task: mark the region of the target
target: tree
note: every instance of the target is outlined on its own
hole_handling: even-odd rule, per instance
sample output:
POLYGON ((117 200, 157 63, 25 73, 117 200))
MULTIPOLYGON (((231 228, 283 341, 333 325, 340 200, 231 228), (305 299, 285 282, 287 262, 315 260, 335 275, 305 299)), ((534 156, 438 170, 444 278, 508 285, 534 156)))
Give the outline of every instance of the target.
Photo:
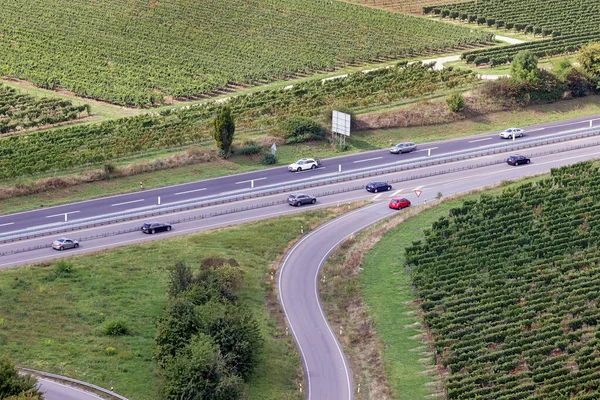
POLYGON ((198 308, 200 323, 200 331, 211 336, 219 347, 226 364, 234 373, 247 378, 254 369, 258 352, 263 343, 259 325, 249 310, 243 307, 229 303, 224 304, 213 301, 198 308))
POLYGON ((168 290, 170 298, 175 298, 181 292, 185 291, 189 289, 193 283, 193 275, 190 267, 186 265, 183 261, 177 261, 170 273, 168 290))
POLYGON ((30 375, 21 376, 12 361, 6 357, 3 357, 0 361, 0 399, 3 399, 15 396, 19 398, 43 399, 42 395, 37 388, 37 380, 30 375))
POLYGON ((578 54, 577 59, 583 69, 587 72, 593 75, 600 75, 600 43, 590 43, 580 49, 578 54))
POLYGON ((447 104, 450 110, 450 111, 455 113, 460 112, 464 110, 464 98, 461 93, 457 92, 452 92, 446 99, 447 104))
POLYGON ((537 67, 538 60, 532 52, 527 49, 516 54, 511 64, 510 71, 510 77, 518 81, 536 82, 539 78, 539 71, 537 67))
POLYGON ((214 119, 214 138, 222 156, 228 158, 231 153, 231 148, 235 131, 235 123, 229 106, 224 106, 221 110, 220 114, 214 119))
POLYGON ((155 341, 154 357, 163 369, 168 363, 170 357, 175 357, 178 351, 186 346, 192 336, 198 332, 199 323, 194 304, 184 299, 173 299, 167 305, 162 315, 157 324, 157 331, 155 341))
POLYGON ((164 380, 163 394, 165 399, 233 400, 241 398, 243 387, 241 378, 235 375, 230 374, 220 353, 219 348, 209 336, 202 334, 198 334, 191 338, 190 342, 175 356, 170 359, 163 372, 164 380))

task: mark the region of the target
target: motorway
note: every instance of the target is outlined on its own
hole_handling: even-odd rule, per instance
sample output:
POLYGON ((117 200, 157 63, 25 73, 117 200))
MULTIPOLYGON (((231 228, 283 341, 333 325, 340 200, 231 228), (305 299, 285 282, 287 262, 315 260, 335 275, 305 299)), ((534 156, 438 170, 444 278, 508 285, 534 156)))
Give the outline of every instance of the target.
MULTIPOLYGON (((279 293, 290 329, 301 352, 306 382, 306 399, 311 400, 352 400, 355 392, 353 377, 334 331, 327 321, 319 302, 318 285, 320 269, 328 254, 349 235, 373 223, 401 212, 388 209, 387 204, 391 196, 400 195, 409 198, 416 206, 434 198, 439 191, 446 196, 526 176, 548 172, 551 168, 587 160, 600 158, 600 146, 596 146, 533 158, 531 164, 512 168, 504 163, 472 169, 463 169, 466 163, 475 163, 479 160, 467 160, 454 163, 459 171, 409 180, 404 180, 396 184, 391 192, 372 194, 362 190, 350 191, 320 198, 316 205, 297 208, 282 204, 240 212, 229 213, 205 220, 200 224, 194 221, 177 224, 175 229, 169 233, 148 236, 135 232, 114 236, 102 237, 83 243, 82 247, 74 251, 57 252, 50 249, 41 249, 0 257, 1 268, 83 253, 150 240, 159 240, 168 237, 299 212, 314 208, 340 205, 359 200, 372 200, 372 204, 339 217, 305 235, 286 256, 281 266, 278 278, 279 293), (424 192, 418 199, 414 193, 415 188, 424 192)), ((403 173, 396 173, 382 177, 387 180, 399 179, 403 173)), ((92 228, 99 233, 116 228, 113 226, 92 228)), ((505 155, 493 155, 481 159, 504 159, 505 155)), ((564 143, 545 146, 549 147, 566 146, 564 143)), ((424 169, 440 168, 449 166, 443 165, 424 169)), ((257 202, 262 200, 254 199, 247 202, 257 202)), ((340 183, 339 185, 349 185, 353 183, 340 183)), ((47 397, 53 400, 61 397, 47 397)), ((533 152, 541 149, 529 149, 533 152)), ((45 240, 41 238, 29 241, 45 240)), ((226 207, 231 205, 213 206, 226 207)))
MULTIPOLYGON (((517 167, 492 163, 506 158, 507 154, 493 155, 380 176, 378 179, 395 182, 392 192, 372 194, 362 190, 351 190, 365 184, 369 179, 340 183, 314 189, 319 197, 316 207, 341 205, 358 200, 371 200, 373 204, 344 215, 308 233, 287 255, 280 269, 278 280, 280 298, 292 333, 300 350, 305 373, 307 400, 353 400, 355 388, 350 369, 332 328, 327 321, 319 301, 318 284, 320 269, 328 254, 350 234, 399 212, 388 209, 387 204, 390 197, 399 195, 409 198, 415 206, 435 197, 438 191, 445 196, 528 175, 543 173, 554 167, 600 157, 600 146, 595 146, 554 154, 535 156, 530 165, 517 167), (415 189, 423 190, 423 196, 416 198, 415 189), (491 165, 468 169, 486 163, 491 165), (447 171, 438 175, 438 171, 447 171)), ((168 217, 181 220, 170 233, 145 236, 138 231, 112 235, 117 230, 138 226, 140 222, 132 221, 88 229, 73 234, 80 236, 89 236, 90 240, 83 240, 81 248, 71 251, 57 252, 47 248, 36 249, 0 256, 0 268, 50 260, 60 257, 99 251, 108 248, 179 235, 309 210, 312 206, 297 208, 274 202, 283 196, 282 195, 246 200, 237 203, 212 206, 206 209, 181 212, 168 217), (220 210, 232 210, 210 218, 185 220, 199 214, 220 210), (242 211, 243 206, 250 208, 242 211)), ((485 141, 498 140, 495 133, 442 142, 451 147, 464 149, 465 143, 479 143, 485 141)), ((374 161, 396 156, 380 151, 332 159, 336 166, 343 158, 346 163, 360 161, 360 157, 374 161)), ((19 247, 35 247, 48 242, 48 238, 36 238, 0 245, 0 252, 19 247)), ((532 155, 547 149, 555 149, 579 143, 590 142, 599 138, 589 138, 524 150, 521 154, 532 155)), ((580 121, 563 122, 537 131, 568 129, 589 126, 589 117, 580 121)), ((252 173, 280 175, 289 179, 295 175, 280 168, 252 173)), ((70 205, 82 208, 107 198, 70 205)), ((20 219, 31 212, 12 214, 20 219)), ((205 185, 217 179, 187 185, 205 185)), ((415 157, 419 154, 406 154, 399 157, 415 157)), ((46 212, 51 209, 41 209, 30 213, 46 212)), ((305 174, 321 173, 318 169, 305 174)), ((529 135, 535 134, 530 127, 529 135)))
MULTIPOLYGON (((295 173, 289 172, 286 167, 278 167, 149 190, 140 190, 130 193, 44 208, 19 213, 0 215, 0 235, 49 224, 61 223, 66 217, 70 222, 88 218, 104 216, 119 212, 132 212, 158 204, 169 205, 205 198, 209 196, 230 193, 251 187, 258 188, 270 185, 290 182, 327 175, 341 170, 346 172, 362 168, 388 164, 401 161, 409 161, 424 157, 474 149, 496 143, 507 143, 499 138, 496 132, 429 143, 417 143, 419 147, 415 152, 398 155, 389 153, 386 149, 365 152, 324 160, 323 166, 317 169, 295 173)), ((525 127, 525 138, 539 137, 589 127, 594 123, 598 126, 600 119, 600 114, 580 118, 525 127)))

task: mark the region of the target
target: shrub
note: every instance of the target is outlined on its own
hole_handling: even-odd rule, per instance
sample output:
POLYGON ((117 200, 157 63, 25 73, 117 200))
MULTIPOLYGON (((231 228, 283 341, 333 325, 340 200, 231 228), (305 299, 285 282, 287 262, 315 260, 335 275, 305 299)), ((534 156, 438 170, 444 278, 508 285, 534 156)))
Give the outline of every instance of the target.
POLYGON ((129 334, 129 330, 125 322, 121 320, 116 320, 114 321, 110 321, 105 324, 104 329, 104 334, 108 336, 121 336, 129 334))
POLYGON ((163 399, 180 399, 233 400, 241 398, 243 391, 243 381, 236 375, 229 372, 219 348, 209 336, 200 334, 193 337, 188 345, 172 359, 163 371, 164 380, 163 393, 163 399))
POLYGON ((286 140, 286 143, 301 143, 314 140, 322 140, 325 136, 325 130, 322 125, 310 118, 301 116, 296 116, 283 121, 280 126, 281 133, 286 140))
POLYGON ((463 95, 462 94, 458 92, 453 92, 455 93, 451 93, 446 99, 446 102, 450 111, 455 113, 460 112, 464 110, 464 104, 465 104, 463 95))
POLYGON ((54 263, 53 266, 54 270, 56 274, 61 276, 70 275, 73 271, 73 263, 70 261, 66 260, 62 259, 64 260, 59 260, 54 263))
POLYGON ((32 396, 31 399, 41 395, 37 388, 37 380, 33 377, 29 375, 23 376, 19 374, 17 369, 11 360, 4 356, 0 361, 0 399, 4 399, 13 396, 19 396, 23 394, 32 396))
POLYGON ((268 165, 273 165, 277 163, 277 157, 274 155, 270 153, 264 153, 263 164, 268 165))
POLYGON ((251 155, 258 154, 261 150, 261 146, 257 143, 253 141, 249 141, 245 143, 244 142, 243 147, 237 149, 237 153, 241 155, 251 155))
POLYGON ((104 166, 104 172, 105 176, 109 178, 109 179, 113 177, 117 170, 117 168, 114 164, 110 163, 106 163, 104 166))
POLYGON ((105 353, 110 356, 115 355, 116 353, 116 348, 110 346, 105 349, 105 353))

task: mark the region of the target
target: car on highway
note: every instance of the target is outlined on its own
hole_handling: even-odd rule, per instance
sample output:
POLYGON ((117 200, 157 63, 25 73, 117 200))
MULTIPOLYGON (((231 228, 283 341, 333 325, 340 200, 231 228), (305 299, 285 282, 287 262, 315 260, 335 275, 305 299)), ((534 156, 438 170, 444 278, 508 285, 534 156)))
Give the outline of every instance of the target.
POLYGON ((369 182, 366 186, 367 191, 376 193, 382 191, 388 191, 392 189, 392 186, 386 182, 376 181, 372 182, 369 182))
POLYGON ((414 151, 417 149, 417 145, 415 143, 411 142, 402 142, 390 148, 389 149, 390 153, 397 154, 405 153, 414 151))
POLYGON ((525 134, 524 133, 523 129, 519 128, 509 128, 501 132, 500 131, 499 137, 503 139, 512 139, 513 137, 518 138, 516 137, 521 137, 525 134))
POLYGON ((289 165, 288 166, 288 171, 297 172, 310 169, 315 169, 321 165, 321 160, 317 158, 303 158, 289 165))
POLYGON ((144 223, 141 228, 141 232, 148 234, 153 234, 157 232, 168 231, 172 230, 172 226, 169 224, 157 222, 151 222, 147 223, 144 223))
POLYGON ((515 166, 523 164, 528 164, 532 161, 528 157, 521 155, 512 155, 507 159, 507 163, 510 165, 515 166))
POLYGON ((62 238, 55 240, 52 244, 52 248, 56 250, 60 250, 60 251, 71 248, 75 248, 79 247, 79 242, 76 240, 71 239, 67 238, 62 238))
POLYGON ((303 205, 304 204, 315 204, 316 202, 316 197, 311 195, 303 194, 290 194, 288 198, 288 204, 292 206, 296 206, 298 207, 303 205))
POLYGON ((409 200, 405 198, 398 197, 391 199, 391 200, 389 204, 389 208, 394 209, 400 209, 409 207, 411 204, 410 200, 409 200))

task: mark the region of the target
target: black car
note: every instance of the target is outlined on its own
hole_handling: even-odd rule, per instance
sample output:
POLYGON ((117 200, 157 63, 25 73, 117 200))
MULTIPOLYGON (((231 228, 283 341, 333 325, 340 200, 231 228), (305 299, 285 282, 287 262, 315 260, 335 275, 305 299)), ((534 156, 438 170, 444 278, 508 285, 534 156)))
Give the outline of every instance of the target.
POLYGON ((288 203, 293 206, 298 206, 298 207, 304 204, 315 204, 316 202, 316 197, 314 196, 303 194, 290 194, 288 198, 288 203))
POLYGON ((507 160, 507 164, 515 166, 523 164, 528 164, 532 161, 528 157, 521 155, 511 155, 507 160))
POLYGON ((375 182, 371 182, 366 185, 366 189, 367 191, 376 193, 382 191, 388 191, 392 189, 391 185, 385 182, 381 182, 377 181, 375 182))
POLYGON ((142 232, 145 233, 153 234, 157 232, 165 231, 169 231, 172 229, 171 225, 164 223, 154 222, 150 222, 152 223, 145 223, 141 228, 142 232))

